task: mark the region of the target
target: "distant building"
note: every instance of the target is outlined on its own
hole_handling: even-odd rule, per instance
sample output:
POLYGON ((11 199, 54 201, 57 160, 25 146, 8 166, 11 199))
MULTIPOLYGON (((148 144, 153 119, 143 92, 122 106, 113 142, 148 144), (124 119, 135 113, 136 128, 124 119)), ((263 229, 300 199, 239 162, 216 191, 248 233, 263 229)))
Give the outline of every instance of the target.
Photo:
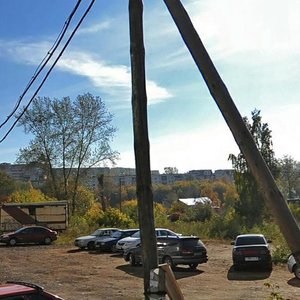
MULTIPOLYGON (((95 168, 85 168, 81 169, 81 174, 80 178, 82 183, 90 188, 95 189, 98 187, 99 183, 98 179, 100 175, 104 175, 104 177, 110 177, 116 185, 136 185, 136 173, 135 168, 123 168, 119 167, 115 168, 101 167, 95 168)), ((192 170, 186 173, 174 174, 160 174, 158 170, 151 170, 151 176, 152 184, 172 184, 175 182, 187 180, 201 180, 226 179, 233 182, 233 170, 227 169, 213 171, 208 169, 202 170, 192 170)), ((27 165, 25 164, 18 164, 0 163, 0 171, 4 172, 14 179, 25 182, 30 181, 34 187, 39 187, 46 182, 47 176, 43 169, 34 164, 27 165)), ((53 169, 58 176, 62 176, 62 169, 60 168, 53 169)), ((76 170, 76 169, 73 170, 74 175, 76 170)))

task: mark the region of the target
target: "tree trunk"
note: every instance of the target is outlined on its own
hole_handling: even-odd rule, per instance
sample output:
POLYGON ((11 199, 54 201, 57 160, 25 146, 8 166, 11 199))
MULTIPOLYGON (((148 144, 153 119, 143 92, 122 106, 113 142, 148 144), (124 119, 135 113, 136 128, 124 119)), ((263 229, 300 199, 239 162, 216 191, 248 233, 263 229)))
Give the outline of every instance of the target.
POLYGON ((136 182, 138 205, 139 223, 141 235, 144 275, 144 291, 146 296, 150 291, 150 271, 158 266, 157 259, 157 253, 155 229, 154 223, 153 202, 153 197, 151 181, 151 176, 147 117, 147 100, 145 78, 145 54, 143 38, 143 4, 142 0, 129 0, 130 41, 131 67, 132 81, 132 104, 133 118, 134 140, 135 159, 136 169, 136 182))
POLYGON ((226 87, 214 66, 187 13, 179 0, 164 0, 180 32, 182 37, 194 60, 206 83, 211 94, 219 108, 232 133, 235 140, 245 157, 250 168, 262 192, 263 196, 279 227, 298 263, 300 266, 300 233, 299 228, 289 209, 287 204, 278 188, 272 175, 258 149, 254 141, 232 99, 226 87))

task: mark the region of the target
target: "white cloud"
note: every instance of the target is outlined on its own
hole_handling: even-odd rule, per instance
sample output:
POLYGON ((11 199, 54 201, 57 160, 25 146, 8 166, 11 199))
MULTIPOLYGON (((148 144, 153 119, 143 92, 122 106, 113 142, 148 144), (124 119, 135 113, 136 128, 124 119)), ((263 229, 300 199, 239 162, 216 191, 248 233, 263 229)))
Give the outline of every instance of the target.
MULTIPOLYGON (((62 58, 59 63, 59 67, 63 70, 82 76, 89 78, 92 82, 94 86, 105 89, 108 94, 110 94, 109 90, 118 89, 123 91, 125 98, 130 99, 131 81, 131 75, 130 70, 127 66, 121 65, 109 65, 102 61, 94 59, 89 54, 71 52, 67 58, 62 58)), ((147 92, 150 105, 156 103, 166 100, 172 96, 168 90, 160 86, 155 81, 147 80, 147 92)))
MULTIPOLYGON (((235 154, 240 153, 229 129, 225 123, 221 122, 205 128, 196 128, 191 132, 177 132, 173 134, 164 136, 157 138, 150 138, 151 166, 151 170, 158 170, 163 173, 163 167, 172 166, 177 167, 180 173, 195 169, 214 169, 231 168, 231 164, 228 160, 228 155, 231 153, 235 154)), ((121 166, 134 167, 134 153, 132 149, 127 151, 121 152, 121 158, 117 165, 121 166)))
POLYGON ((296 0, 279 1, 265 0, 264 1, 258 0, 211 0, 209 1, 192 1, 187 7, 195 27, 200 35, 213 53, 215 58, 221 58, 242 53, 249 53, 253 52, 271 58, 277 58, 283 55, 287 56, 298 52, 300 48, 300 41, 298 37, 300 33, 300 20, 297 13, 300 9, 300 2, 296 0))
POLYGON ((89 34, 97 33, 99 32, 107 29, 110 28, 111 22, 112 21, 105 21, 101 23, 97 23, 92 25, 88 27, 86 27, 80 28, 76 34, 76 35, 89 34))
MULTIPOLYGON (((117 65, 109 64, 88 54, 83 52, 67 51, 60 59, 55 67, 67 72, 88 78, 94 86, 100 89, 107 94, 127 101, 131 99, 131 76, 130 69, 124 65, 117 65)), ((1 53, 8 55, 10 58, 19 62, 37 66, 41 61, 45 54, 49 51, 51 44, 47 42, 35 43, 27 43, 16 41, 8 42, 2 41, 0 48, 1 53)), ((166 88, 151 80, 147 80, 147 94, 149 104, 155 104, 166 100, 172 97, 171 93, 166 88)))

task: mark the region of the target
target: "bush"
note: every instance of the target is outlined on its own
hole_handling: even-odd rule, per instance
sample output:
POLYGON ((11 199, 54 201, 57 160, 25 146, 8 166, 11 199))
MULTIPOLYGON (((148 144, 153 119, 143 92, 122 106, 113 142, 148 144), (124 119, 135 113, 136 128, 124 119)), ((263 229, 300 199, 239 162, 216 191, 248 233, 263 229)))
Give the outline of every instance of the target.
POLYGON ((126 214, 122 213, 119 209, 113 208, 108 208, 104 213, 100 215, 97 221, 100 227, 101 226, 117 227, 124 228, 128 228, 134 226, 134 224, 133 220, 129 218, 126 214))

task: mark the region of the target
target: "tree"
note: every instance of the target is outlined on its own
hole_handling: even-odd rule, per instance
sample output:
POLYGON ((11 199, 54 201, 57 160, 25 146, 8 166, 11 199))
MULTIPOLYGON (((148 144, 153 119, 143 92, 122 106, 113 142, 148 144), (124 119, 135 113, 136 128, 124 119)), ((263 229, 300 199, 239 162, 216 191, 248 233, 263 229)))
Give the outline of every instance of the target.
POLYGON ((47 170, 51 183, 54 195, 58 198, 63 198, 71 200, 72 212, 74 215, 76 204, 76 195, 81 175, 85 168, 89 168, 100 164, 107 161, 114 163, 118 156, 118 152, 112 150, 109 144, 117 129, 111 124, 113 116, 108 112, 103 101, 99 98, 87 93, 88 94, 78 95, 73 102, 68 96, 61 99, 51 99, 47 97, 34 99, 31 108, 27 110, 19 121, 19 126, 23 126, 25 133, 31 133, 34 137, 28 147, 21 149, 18 158, 18 163, 28 163, 35 162, 41 165, 47 170), (70 181, 73 181, 73 188, 70 195, 68 187, 70 181), (59 182, 58 178, 63 178, 59 182), (58 172, 58 167, 61 172, 58 172))
POLYGON ((178 174, 178 169, 175 167, 164 167, 164 174, 178 174))
POLYGON ((1 172, 0 170, 0 203, 9 201, 9 196, 16 188, 16 182, 8 175, 4 172, 1 172))
MULTIPOLYGON (((267 217, 268 215, 263 198, 256 182, 250 170, 243 153, 239 153, 237 156, 230 154, 229 158, 235 171, 234 177, 237 190, 239 197, 238 201, 235 202, 235 208, 238 214, 245 219, 247 227, 251 227, 257 223, 261 223, 264 217, 267 217)), ((255 109, 252 113, 252 124, 245 116, 244 121, 249 130, 252 135, 256 145, 274 177, 277 178, 279 174, 278 162, 275 158, 274 152, 272 148, 272 140, 271 131, 269 128, 267 123, 263 123, 261 118, 260 111, 255 109)))
POLYGON ((281 159, 279 159, 280 171, 279 181, 282 188, 282 192, 285 197, 285 198, 290 199, 298 195, 296 194, 297 184, 300 177, 300 164, 291 157, 287 155, 286 155, 281 159))

